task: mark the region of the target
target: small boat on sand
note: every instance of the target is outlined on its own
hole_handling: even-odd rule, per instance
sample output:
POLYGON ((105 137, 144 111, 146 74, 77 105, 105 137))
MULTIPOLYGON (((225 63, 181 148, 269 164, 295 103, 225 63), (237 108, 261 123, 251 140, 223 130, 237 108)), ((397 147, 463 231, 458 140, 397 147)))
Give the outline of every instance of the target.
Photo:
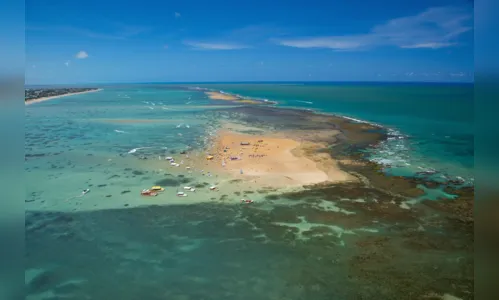
POLYGON ((241 199, 241 203, 245 203, 249 204, 250 203, 254 203, 254 201, 250 199, 241 199))
POLYGON ((157 196, 158 194, 158 193, 148 189, 145 189, 141 191, 141 195, 144 196, 157 196))
POLYGON ((163 187, 159 186, 154 186, 149 189, 155 192, 161 192, 165 190, 163 187))
POLYGON ((182 197, 188 197, 186 196, 188 195, 183 192, 177 192, 177 196, 182 197))

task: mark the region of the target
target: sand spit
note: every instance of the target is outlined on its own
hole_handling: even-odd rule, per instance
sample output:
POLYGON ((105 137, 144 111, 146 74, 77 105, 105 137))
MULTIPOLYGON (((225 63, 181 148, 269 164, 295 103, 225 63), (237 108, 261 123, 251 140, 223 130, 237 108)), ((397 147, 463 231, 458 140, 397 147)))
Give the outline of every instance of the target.
POLYGON ((205 93, 210 99, 214 100, 218 100, 233 101, 238 103, 247 104, 261 104, 265 102, 248 99, 247 99, 232 95, 219 92, 205 92, 205 93))
POLYGON ((25 101, 25 105, 30 105, 36 103, 38 103, 54 99, 64 97, 75 95, 83 94, 87 93, 96 92, 102 91, 104 89, 96 89, 94 90, 85 91, 83 92, 71 93, 60 95, 48 97, 39 98, 27 101, 25 101))
POLYGON ((338 168, 335 160, 325 153, 317 153, 316 150, 321 149, 325 146, 318 143, 306 142, 277 133, 250 135, 222 129, 214 140, 213 147, 209 148, 205 166, 217 172, 226 172, 232 176, 256 183, 260 186, 269 185, 274 188, 293 187, 327 182, 332 183, 351 181, 356 181, 356 178, 338 168))
POLYGON ((219 92, 205 92, 206 96, 207 94, 209 98, 213 100, 225 100, 232 101, 239 100, 239 98, 235 96, 221 93, 219 92))

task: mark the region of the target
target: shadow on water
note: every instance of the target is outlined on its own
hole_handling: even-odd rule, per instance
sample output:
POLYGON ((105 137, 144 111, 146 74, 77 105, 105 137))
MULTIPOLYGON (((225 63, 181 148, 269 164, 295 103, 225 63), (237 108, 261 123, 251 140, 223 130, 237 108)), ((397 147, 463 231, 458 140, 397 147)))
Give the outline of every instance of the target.
POLYGON ((402 212, 393 207, 373 212, 374 205, 368 201, 376 196, 367 193, 367 203, 351 201, 335 201, 331 190, 326 189, 322 192, 284 194, 279 199, 288 201, 286 205, 275 205, 270 211, 260 205, 229 205, 207 204, 162 207, 156 206, 119 210, 107 210, 71 214, 33 212, 26 215, 26 265, 28 300, 50 294, 54 300, 65 295, 70 299, 353 299, 415 299, 429 292, 441 293, 469 288, 468 268, 474 268, 462 239, 458 236, 444 235, 440 229, 425 224, 424 230, 418 229, 420 213, 402 212), (388 220, 397 225, 388 226, 388 220))

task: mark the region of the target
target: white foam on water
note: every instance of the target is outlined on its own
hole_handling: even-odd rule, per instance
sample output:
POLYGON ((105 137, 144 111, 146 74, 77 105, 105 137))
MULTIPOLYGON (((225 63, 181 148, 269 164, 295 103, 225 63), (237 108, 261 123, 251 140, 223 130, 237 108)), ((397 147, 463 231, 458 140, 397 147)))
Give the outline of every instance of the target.
POLYGON ((357 123, 367 124, 381 128, 385 128, 385 127, 379 124, 372 122, 371 122, 364 120, 357 119, 355 118, 342 115, 336 115, 336 116, 353 121, 357 123))
POLYGON ((153 147, 139 147, 141 148, 136 148, 132 149, 129 151, 127 152, 130 154, 137 152, 138 150, 151 148, 153 147))

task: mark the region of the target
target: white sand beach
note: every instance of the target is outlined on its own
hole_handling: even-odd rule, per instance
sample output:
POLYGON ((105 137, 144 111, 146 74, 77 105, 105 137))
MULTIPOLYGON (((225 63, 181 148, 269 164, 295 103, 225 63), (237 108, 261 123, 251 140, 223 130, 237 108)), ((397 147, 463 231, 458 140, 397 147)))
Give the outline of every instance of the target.
POLYGON ((75 95, 101 91, 104 89, 94 89, 96 90, 92 90, 81 92, 71 93, 54 96, 38 98, 36 99, 25 101, 25 105, 30 105, 36 103, 38 103, 54 99, 64 97, 75 95))

